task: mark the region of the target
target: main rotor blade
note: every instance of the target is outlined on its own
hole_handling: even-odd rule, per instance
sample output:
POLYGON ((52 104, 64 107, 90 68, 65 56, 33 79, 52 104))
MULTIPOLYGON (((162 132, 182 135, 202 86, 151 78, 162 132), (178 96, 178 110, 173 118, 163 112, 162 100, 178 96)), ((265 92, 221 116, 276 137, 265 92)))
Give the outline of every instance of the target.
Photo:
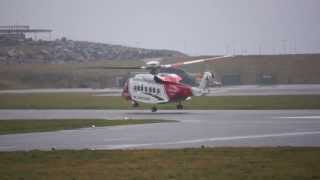
POLYGON ((161 67, 163 67, 167 68, 172 67, 176 68, 181 66, 191 64, 204 62, 214 60, 233 57, 235 56, 218 56, 220 57, 216 57, 210 58, 200 59, 189 61, 181 62, 173 64, 169 64, 161 65, 161 67))
POLYGON ((87 67, 90 69, 145 69, 145 66, 98 66, 96 67, 87 67))

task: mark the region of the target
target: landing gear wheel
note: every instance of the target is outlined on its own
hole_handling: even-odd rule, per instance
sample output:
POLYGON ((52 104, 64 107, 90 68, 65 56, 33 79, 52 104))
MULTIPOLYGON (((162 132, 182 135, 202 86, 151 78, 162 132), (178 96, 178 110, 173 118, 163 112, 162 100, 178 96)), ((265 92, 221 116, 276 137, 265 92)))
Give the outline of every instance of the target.
POLYGON ((179 104, 175 107, 178 109, 183 109, 183 105, 181 104, 179 104))
POLYGON ((152 112, 156 112, 157 111, 157 107, 155 106, 153 106, 151 110, 152 112))
POLYGON ((139 104, 137 102, 133 101, 132 102, 132 107, 139 107, 139 104))

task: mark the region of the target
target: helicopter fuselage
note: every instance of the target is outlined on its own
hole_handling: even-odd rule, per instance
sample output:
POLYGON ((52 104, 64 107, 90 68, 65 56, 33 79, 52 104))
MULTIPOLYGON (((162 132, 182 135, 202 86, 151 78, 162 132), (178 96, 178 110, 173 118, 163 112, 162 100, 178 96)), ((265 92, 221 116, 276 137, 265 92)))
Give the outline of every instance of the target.
POLYGON ((201 96, 206 94, 209 92, 207 88, 208 82, 214 80, 214 74, 208 71, 204 72, 201 80, 198 87, 194 87, 196 83, 191 79, 188 76, 184 71, 178 68, 182 66, 187 65, 206 62, 210 61, 225 58, 232 57, 234 56, 221 56, 217 57, 205 58, 200 59, 170 64, 162 64, 158 61, 150 61, 144 66, 135 66, 107 67, 103 67, 106 69, 142 69, 149 70, 149 74, 138 74, 131 78, 129 78, 125 84, 122 94, 123 97, 128 100, 131 100, 133 107, 137 107, 139 102, 154 104, 152 108, 152 113, 157 111, 155 104, 174 102, 178 102, 177 109, 183 109, 183 104, 182 106, 181 101, 185 100, 190 99, 191 96, 201 96))
POLYGON ((157 104, 173 102, 179 102, 184 100, 193 95, 191 86, 179 82, 182 78, 175 74, 157 74, 156 76, 151 74, 138 74, 133 77, 128 79, 124 87, 122 94, 123 97, 134 102, 141 102, 151 104, 157 104))

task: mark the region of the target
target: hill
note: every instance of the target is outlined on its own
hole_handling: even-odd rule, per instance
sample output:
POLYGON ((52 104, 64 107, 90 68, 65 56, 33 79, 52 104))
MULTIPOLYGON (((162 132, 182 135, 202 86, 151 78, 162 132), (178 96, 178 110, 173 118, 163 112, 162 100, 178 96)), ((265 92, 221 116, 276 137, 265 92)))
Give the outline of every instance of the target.
POLYGON ((52 64, 75 63, 81 63, 102 61, 111 60, 134 60, 150 58, 186 57, 186 55, 178 51, 166 50, 159 50, 139 48, 129 47, 124 46, 89 42, 68 40, 64 38, 53 41, 35 41, 26 38, 20 39, 10 39, 0 38, 0 64, 32 64, 39 63, 52 64))
MULTIPOLYGON (((170 63, 202 58, 206 58, 207 56, 192 57, 176 51, 166 50, 156 50, 128 47, 117 45, 67 40, 65 38, 53 41, 34 41, 26 38, 18 39, 0 39, 0 70, 0 89, 57 88, 74 88, 83 87, 100 88, 120 86, 121 87, 124 81, 130 74, 131 70, 117 70, 93 69, 89 67, 106 66, 134 66, 145 64, 141 59, 154 58, 163 58, 162 63, 170 63)), ((320 83, 320 54, 291 54, 287 55, 251 55, 241 56, 213 61, 209 63, 201 63, 183 67, 183 69, 196 75, 205 70, 215 71, 217 80, 227 85, 268 84, 283 84, 320 83)))

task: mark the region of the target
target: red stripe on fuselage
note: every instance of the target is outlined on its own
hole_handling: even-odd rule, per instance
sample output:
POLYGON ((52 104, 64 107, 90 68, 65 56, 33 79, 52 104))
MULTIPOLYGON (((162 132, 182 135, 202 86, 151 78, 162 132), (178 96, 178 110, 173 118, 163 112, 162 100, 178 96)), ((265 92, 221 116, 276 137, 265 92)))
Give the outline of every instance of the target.
POLYGON ((131 97, 129 91, 129 83, 128 79, 125 83, 124 88, 123 86, 122 96, 127 100, 131 100, 131 97))
POLYGON ((172 101, 177 101, 184 100, 188 97, 192 96, 192 92, 191 87, 180 83, 166 82, 164 84, 166 92, 171 102, 172 101))

